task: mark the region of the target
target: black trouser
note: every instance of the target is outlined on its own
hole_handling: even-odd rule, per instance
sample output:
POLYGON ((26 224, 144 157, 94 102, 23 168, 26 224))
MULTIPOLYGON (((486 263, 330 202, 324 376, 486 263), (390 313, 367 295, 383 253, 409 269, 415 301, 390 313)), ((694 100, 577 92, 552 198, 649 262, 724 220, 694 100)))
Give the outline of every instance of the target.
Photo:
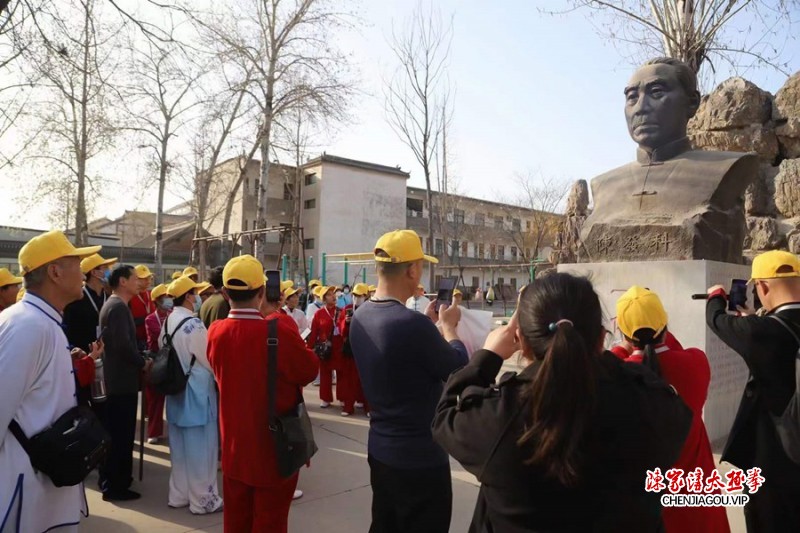
POLYGON ((449 465, 434 468, 416 469, 400 469, 391 467, 369 456, 371 486, 373 491, 372 510, 372 522, 369 533, 448 533, 450 524, 452 508, 452 485, 449 465))
POLYGON ((744 509, 745 520, 748 533, 782 533, 792 531, 800 531, 800 489, 793 487, 775 485, 769 486, 770 478, 767 474, 763 476, 767 479, 757 492, 749 495, 750 499, 744 509))
POLYGON ((128 489, 132 482, 133 453, 136 424, 136 416, 138 400, 138 393, 107 396, 104 409, 103 423, 111 438, 111 443, 109 452, 105 462, 99 470, 100 474, 100 485, 102 492, 116 492, 128 489))

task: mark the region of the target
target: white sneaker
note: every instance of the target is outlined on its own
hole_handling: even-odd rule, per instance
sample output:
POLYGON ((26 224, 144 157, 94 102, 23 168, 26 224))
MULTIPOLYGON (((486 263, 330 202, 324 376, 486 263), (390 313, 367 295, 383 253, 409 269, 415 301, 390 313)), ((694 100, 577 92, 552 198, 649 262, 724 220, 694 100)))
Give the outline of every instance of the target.
POLYGON ((159 442, 159 439, 157 438, 147 438, 146 442, 148 443, 146 444, 155 444, 159 442))
POLYGON ((321 408, 327 408, 331 406, 330 402, 324 401, 322 401, 320 405, 321 408))
POLYGON ((355 404, 354 404, 356 408, 363 408, 364 406, 364 404, 360 402, 355 402, 355 404))
POLYGON ((296 500, 303 497, 304 494, 303 491, 298 489, 299 490, 295 490, 292 499, 295 500, 296 500))
POLYGON ((314 386, 318 387, 320 386, 320 382, 319 380, 315 380, 312 384, 314 386))
POLYGON ((347 411, 342 411, 341 414, 342 417, 346 417, 350 416, 350 413, 346 412, 347 411))

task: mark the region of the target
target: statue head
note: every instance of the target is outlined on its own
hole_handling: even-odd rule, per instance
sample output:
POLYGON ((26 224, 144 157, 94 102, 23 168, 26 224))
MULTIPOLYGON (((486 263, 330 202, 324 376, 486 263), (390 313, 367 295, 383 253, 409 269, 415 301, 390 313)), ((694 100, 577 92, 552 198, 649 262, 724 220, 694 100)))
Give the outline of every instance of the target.
POLYGON ((686 136, 687 124, 699 107, 700 97, 697 87, 697 77, 693 70, 680 60, 669 58, 657 58, 649 61, 635 72, 624 90, 625 98, 625 114, 629 132, 633 140, 643 149, 649 152, 686 136))

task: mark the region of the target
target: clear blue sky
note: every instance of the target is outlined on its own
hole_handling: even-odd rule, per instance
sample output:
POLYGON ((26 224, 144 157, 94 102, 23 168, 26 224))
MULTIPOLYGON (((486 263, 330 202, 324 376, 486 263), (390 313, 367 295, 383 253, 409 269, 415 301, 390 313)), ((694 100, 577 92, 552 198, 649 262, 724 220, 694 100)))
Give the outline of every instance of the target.
MULTIPOLYGON (((600 37, 587 18, 588 10, 557 17, 539 13, 538 8, 563 4, 554 0, 507 0, 492 2, 477 0, 433 0, 445 18, 454 14, 450 74, 455 90, 453 123, 448 135, 452 172, 459 177, 461 193, 488 199, 513 196, 513 174, 530 169, 572 181, 591 177, 632 160, 635 147, 624 126, 622 89, 634 68, 613 44, 600 37)), ((395 135, 385 121, 382 81, 391 73, 394 59, 386 42, 393 26, 400 28, 417 3, 411 0, 364 0, 360 12, 368 27, 343 39, 344 46, 353 52, 366 95, 353 102, 354 123, 340 129, 332 138, 322 137, 317 143, 321 151, 352 158, 401 167, 411 171, 410 185, 424 186, 424 178, 409 149, 395 135)), ((0 199, 0 222, 39 228, 48 226, 39 212, 20 213, 9 199, 0 199)), ((773 94, 783 83, 786 77, 770 69, 750 70, 746 77, 773 94)), ((151 198, 136 205, 126 205, 126 198, 106 203, 95 214, 116 216, 126 208, 154 209, 155 188, 151 198)), ((782 59, 790 61, 789 72, 800 71, 800 52, 795 41, 782 59)), ((724 65, 718 65, 717 84, 731 75, 724 65)))

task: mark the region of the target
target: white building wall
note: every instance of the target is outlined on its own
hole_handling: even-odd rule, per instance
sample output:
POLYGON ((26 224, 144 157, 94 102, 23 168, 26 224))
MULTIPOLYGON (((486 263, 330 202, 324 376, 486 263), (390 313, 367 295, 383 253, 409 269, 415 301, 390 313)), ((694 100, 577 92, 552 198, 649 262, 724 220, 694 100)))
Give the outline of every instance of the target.
MULTIPOLYGON (((322 253, 330 254, 371 252, 378 238, 387 231, 406 228, 406 179, 401 176, 347 166, 323 161, 317 185, 317 217, 315 245, 315 270, 321 276, 318 266, 322 253)), ((344 284, 344 264, 328 264, 326 271, 326 283, 344 284)), ((361 268, 366 268, 368 282, 375 283, 374 265, 349 266, 347 283, 352 285, 361 268)), ((304 223, 308 239, 314 215, 309 213, 306 219, 310 224, 304 223)), ((363 278, 359 274, 357 282, 363 278)), ((311 198, 305 195, 304 200, 311 198)))

